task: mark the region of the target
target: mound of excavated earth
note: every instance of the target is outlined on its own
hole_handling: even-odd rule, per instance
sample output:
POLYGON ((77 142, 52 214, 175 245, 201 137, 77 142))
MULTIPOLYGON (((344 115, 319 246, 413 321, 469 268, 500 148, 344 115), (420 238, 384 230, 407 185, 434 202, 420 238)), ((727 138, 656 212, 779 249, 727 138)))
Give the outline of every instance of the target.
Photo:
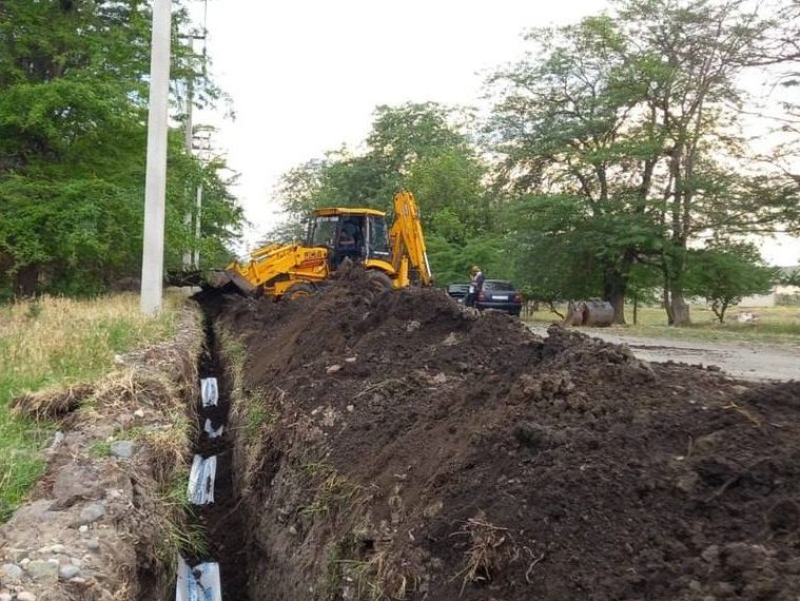
POLYGON ((516 319, 502 314, 465 311, 438 289, 374 292, 363 275, 355 271, 315 296, 288 303, 227 297, 201 300, 222 329, 239 336, 246 350, 240 383, 238 464, 250 529, 250 597, 275 600, 371 598, 525 600, 694 600, 737 599, 798 601, 800 580, 800 383, 760 386, 733 381, 720 372, 676 364, 645 364, 624 349, 557 327, 540 339, 516 319))

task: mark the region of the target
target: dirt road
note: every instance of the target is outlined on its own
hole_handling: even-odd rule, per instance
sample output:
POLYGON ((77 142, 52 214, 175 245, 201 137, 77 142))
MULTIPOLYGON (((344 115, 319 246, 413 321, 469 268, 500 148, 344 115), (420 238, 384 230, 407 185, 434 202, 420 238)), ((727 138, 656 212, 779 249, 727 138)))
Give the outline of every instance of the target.
MULTIPOLYGON (((780 346, 742 342, 738 343, 716 343, 697 341, 683 341, 666 338, 640 337, 629 335, 623 332, 598 329, 580 329, 586 334, 614 344, 625 344, 641 359, 652 362, 661 362, 672 361, 690 364, 715 365, 734 377, 758 381, 800 379, 800 346, 780 346)), ((546 327, 535 325, 530 328, 538 334, 546 337, 546 327)))

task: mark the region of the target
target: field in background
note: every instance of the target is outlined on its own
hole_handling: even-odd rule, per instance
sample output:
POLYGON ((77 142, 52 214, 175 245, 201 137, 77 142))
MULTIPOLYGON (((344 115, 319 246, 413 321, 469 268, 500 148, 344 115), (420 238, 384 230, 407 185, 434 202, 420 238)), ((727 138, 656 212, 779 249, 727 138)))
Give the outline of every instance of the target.
POLYGON ((22 392, 89 381, 113 369, 115 355, 145 345, 172 337, 181 300, 177 297, 167 297, 163 311, 156 318, 146 318, 139 313, 139 296, 134 294, 122 294, 89 301, 79 301, 50 297, 0 306, 0 432, 0 523, 8 511, 20 501, 28 488, 40 475, 44 464, 40 451, 52 433, 52 425, 36 423, 12 415, 8 408, 10 400, 22 392))
MULTIPOLYGON (((713 342, 756 342, 786 344, 800 344, 800 306, 788 306, 739 310, 735 307, 728 310, 725 324, 720 324, 711 310, 705 306, 692 305, 691 310, 692 326, 684 328, 675 328, 667 325, 665 311, 660 307, 638 307, 637 324, 633 325, 633 308, 626 305, 626 319, 628 324, 624 326, 614 326, 608 329, 614 331, 623 330, 626 334, 689 340, 701 340, 713 342), (756 320, 748 322, 737 322, 737 315, 741 313, 754 313, 756 320)), ((540 324, 559 321, 559 317, 544 307, 525 319, 540 324)), ((556 307, 562 314, 566 314, 566 305, 556 307)))

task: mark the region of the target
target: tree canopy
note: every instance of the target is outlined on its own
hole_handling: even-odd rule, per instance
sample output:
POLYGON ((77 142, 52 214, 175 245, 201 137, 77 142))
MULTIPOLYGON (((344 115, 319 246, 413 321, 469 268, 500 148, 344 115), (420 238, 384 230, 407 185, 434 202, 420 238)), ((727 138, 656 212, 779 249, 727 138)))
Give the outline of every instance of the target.
MULTIPOLYGON (((147 83, 149 73, 151 12, 149 3, 142 0, 99 1, 5 0, 0 7, 0 242, 0 294, 47 291, 77 293, 100 291, 117 278, 138 275, 140 266, 145 164, 147 83)), ((204 165, 186 153, 177 130, 170 135, 166 243, 168 264, 175 264, 193 239, 183 219, 195 200, 186 183, 205 184, 203 246, 206 252, 219 252, 234 233, 242 213, 227 189, 218 161, 204 165)), ((211 103, 220 93, 196 66, 197 59, 177 35, 187 24, 187 15, 180 3, 176 3, 172 75, 174 89, 178 81, 193 77, 198 101, 211 103)), ((173 105, 175 116, 181 116, 177 104, 173 105)))

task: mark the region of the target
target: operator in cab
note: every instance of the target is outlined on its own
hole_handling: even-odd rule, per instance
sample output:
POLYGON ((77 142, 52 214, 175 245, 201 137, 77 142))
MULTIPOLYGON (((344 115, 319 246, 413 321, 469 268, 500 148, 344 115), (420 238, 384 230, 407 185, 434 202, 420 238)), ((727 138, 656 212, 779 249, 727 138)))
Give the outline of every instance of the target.
POLYGON ((338 241, 338 248, 343 251, 354 251, 356 243, 355 239, 351 233, 345 229, 342 229, 338 241))

